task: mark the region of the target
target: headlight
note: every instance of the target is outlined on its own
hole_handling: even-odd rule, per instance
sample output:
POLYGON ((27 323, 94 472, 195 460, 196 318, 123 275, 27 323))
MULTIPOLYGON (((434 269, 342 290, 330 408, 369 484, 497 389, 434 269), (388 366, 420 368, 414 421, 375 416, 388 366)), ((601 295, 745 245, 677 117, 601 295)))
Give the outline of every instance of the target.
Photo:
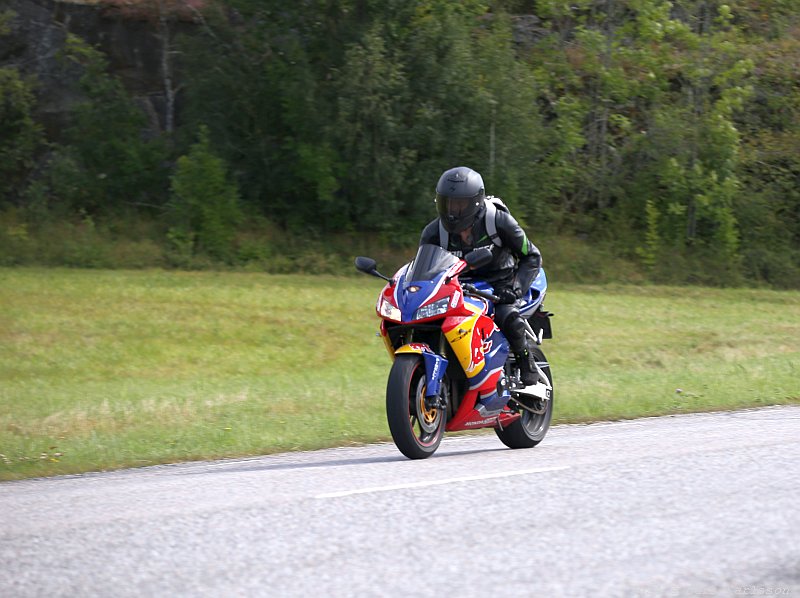
POLYGON ((402 321, 402 317, 400 309, 392 305, 389 301, 384 298, 381 300, 380 311, 380 315, 386 318, 395 321, 400 322, 402 321))
POLYGON ((446 297, 428 305, 419 308, 414 315, 414 319, 417 320, 428 318, 444 314, 448 311, 449 297, 446 297))

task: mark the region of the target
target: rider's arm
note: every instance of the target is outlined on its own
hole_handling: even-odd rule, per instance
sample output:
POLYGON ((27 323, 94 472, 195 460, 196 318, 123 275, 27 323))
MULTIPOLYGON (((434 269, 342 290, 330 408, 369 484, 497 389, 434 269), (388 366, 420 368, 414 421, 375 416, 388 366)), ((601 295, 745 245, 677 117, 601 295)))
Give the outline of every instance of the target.
POLYGON ((510 249, 517 259, 518 263, 513 285, 515 289, 524 293, 531 285, 540 270, 542 261, 540 251, 530 241, 525 233, 514 218, 509 213, 498 211, 496 221, 498 233, 504 246, 510 249))

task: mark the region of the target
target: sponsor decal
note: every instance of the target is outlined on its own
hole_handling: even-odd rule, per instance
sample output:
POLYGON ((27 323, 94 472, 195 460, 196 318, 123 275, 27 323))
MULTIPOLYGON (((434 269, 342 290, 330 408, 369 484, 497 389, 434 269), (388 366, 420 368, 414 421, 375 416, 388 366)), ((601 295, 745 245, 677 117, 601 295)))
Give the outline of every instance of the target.
POLYGON ((473 368, 483 361, 483 354, 482 347, 476 347, 473 349, 473 353, 472 364, 473 368))
POLYGON ((440 362, 441 364, 440 360, 436 359, 434 365, 433 370, 431 376, 433 381, 438 380, 439 378, 440 362))
POLYGON ((416 351, 424 353, 430 352, 429 348, 425 344, 421 343, 411 343, 405 346, 407 350, 412 351, 416 351))
POLYGON ((465 422, 463 426, 476 426, 488 424, 496 422, 497 416, 492 416, 494 417, 487 418, 483 420, 469 422, 465 422))
POLYGON ((468 334, 470 333, 470 330, 461 328, 458 328, 456 332, 456 337, 450 342, 456 342, 462 339, 468 334))
POLYGON ((461 292, 457 290, 454 294, 450 303, 450 308, 454 308, 457 306, 461 296, 461 292))

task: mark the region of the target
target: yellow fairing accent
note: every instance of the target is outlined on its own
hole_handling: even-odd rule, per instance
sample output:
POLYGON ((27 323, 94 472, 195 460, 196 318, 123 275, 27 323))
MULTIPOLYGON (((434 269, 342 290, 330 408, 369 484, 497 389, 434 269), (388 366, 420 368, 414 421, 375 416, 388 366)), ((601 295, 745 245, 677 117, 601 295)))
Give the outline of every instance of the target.
POLYGON ((381 336, 384 344, 389 354, 391 359, 394 360, 395 352, 394 348, 390 342, 388 334, 382 334, 381 336))
POLYGON ((394 353, 397 354, 411 353, 414 354, 422 354, 425 352, 421 348, 412 346, 408 344, 406 344, 397 349, 394 353))
POLYGON ((445 336, 452 348, 465 372, 469 378, 473 377, 479 373, 485 365, 485 361, 481 360, 477 365, 473 364, 472 345, 472 339, 475 329, 475 325, 481 314, 478 313, 465 319, 457 326, 445 334, 445 336))

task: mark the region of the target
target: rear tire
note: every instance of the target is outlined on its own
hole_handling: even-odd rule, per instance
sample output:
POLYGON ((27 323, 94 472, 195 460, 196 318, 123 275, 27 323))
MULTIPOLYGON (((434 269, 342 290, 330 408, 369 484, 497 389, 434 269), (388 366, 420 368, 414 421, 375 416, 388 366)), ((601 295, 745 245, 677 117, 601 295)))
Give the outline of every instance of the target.
MULTIPOLYGON (((551 392, 549 401, 536 400, 535 405, 527 405, 535 408, 540 407, 545 407, 544 413, 536 414, 519 406, 521 417, 503 429, 494 428, 498 438, 508 447, 514 449, 535 447, 543 440, 549 428, 553 410, 553 392, 551 392)), ((534 347, 531 351, 533 357, 543 371, 552 387, 553 383, 549 365, 542 351, 534 347)))
POLYGON ((396 356, 387 384, 386 403, 387 421, 394 441, 398 449, 409 459, 420 459, 427 458, 435 452, 442 439, 446 422, 446 410, 434 408, 429 410, 425 405, 426 376, 424 362, 420 355, 413 354, 402 354, 396 356))

